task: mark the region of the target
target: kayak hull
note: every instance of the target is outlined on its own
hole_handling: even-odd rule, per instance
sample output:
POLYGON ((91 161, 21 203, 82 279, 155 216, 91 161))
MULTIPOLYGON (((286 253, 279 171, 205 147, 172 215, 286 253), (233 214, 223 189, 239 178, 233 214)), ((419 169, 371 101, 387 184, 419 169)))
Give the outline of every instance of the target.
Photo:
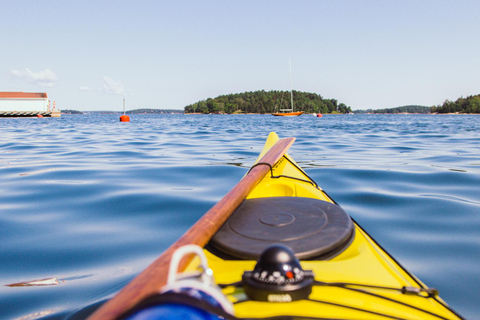
MULTIPOLYGON (((462 319, 452 310, 431 290, 405 269, 370 237, 359 225, 352 220, 354 232, 351 238, 342 250, 328 257, 300 258, 300 262, 304 270, 312 270, 319 285, 313 286, 309 299, 290 302, 270 302, 252 301, 247 298, 244 290, 241 286, 225 285, 240 282, 244 272, 255 269, 256 259, 241 259, 229 257, 225 258, 209 245, 203 249, 214 275, 216 283, 224 285, 223 292, 234 305, 235 316, 241 318, 272 318, 286 316, 325 319, 383 319, 387 318, 410 319, 462 319)), ((303 198, 336 206, 335 202, 312 180, 308 176, 289 155, 285 154, 258 185, 248 194, 246 202, 253 199, 278 198, 297 201, 303 198)), ((260 155, 259 160, 279 138, 271 133, 260 155)), ((194 259, 186 270, 194 270, 198 264, 194 259)), ((278 234, 284 234, 285 227, 278 227, 278 234)), ((278 243, 286 242, 280 238, 278 243)))

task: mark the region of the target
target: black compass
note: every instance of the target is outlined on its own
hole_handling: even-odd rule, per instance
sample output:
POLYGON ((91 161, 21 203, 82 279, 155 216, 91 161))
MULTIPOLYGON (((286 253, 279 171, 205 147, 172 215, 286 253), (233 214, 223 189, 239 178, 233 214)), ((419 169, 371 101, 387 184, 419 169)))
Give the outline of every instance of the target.
POLYGON ((269 247, 262 253, 253 271, 248 271, 243 274, 242 281, 245 292, 250 299, 258 301, 283 302, 288 302, 307 298, 311 292, 314 279, 313 273, 308 270, 303 270, 298 260, 290 248, 281 244, 276 244, 269 247))

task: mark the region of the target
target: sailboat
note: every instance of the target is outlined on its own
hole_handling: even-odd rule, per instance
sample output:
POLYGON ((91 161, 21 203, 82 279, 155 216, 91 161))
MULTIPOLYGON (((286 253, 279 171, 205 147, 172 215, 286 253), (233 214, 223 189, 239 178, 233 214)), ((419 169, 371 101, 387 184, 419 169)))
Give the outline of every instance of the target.
POLYGON ((290 112, 274 113, 271 115, 275 116, 299 116, 305 112, 302 111, 299 111, 295 112, 290 112))
POLYGON ((289 109, 280 109, 281 112, 272 113, 273 116, 299 116, 305 112, 301 111, 294 111, 293 96, 293 89, 292 74, 291 59, 290 62, 290 77, 291 87, 290 91, 291 95, 291 108, 289 109))

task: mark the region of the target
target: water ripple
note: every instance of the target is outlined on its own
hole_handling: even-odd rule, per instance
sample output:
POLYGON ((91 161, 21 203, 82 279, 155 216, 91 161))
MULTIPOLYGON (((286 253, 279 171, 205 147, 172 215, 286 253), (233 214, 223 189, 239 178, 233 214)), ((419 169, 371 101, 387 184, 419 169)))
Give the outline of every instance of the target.
POLYGON ((370 233, 405 266, 428 284, 440 288, 442 297, 468 319, 480 313, 476 300, 480 280, 480 220, 478 194, 480 182, 480 123, 478 116, 372 115, 358 116, 326 115, 322 118, 304 116, 293 119, 279 119, 270 115, 194 116, 172 115, 134 115, 128 124, 119 124, 117 115, 93 115, 89 116, 66 116, 56 119, 0 119, 0 271, 3 284, 53 278, 64 280, 57 286, 15 288, 0 286, 0 317, 9 319, 35 315, 47 316, 51 319, 65 319, 74 313, 79 318, 122 287, 172 243, 239 181, 256 158, 269 131, 277 131, 281 137, 295 136, 297 140, 289 152, 306 171, 370 233))

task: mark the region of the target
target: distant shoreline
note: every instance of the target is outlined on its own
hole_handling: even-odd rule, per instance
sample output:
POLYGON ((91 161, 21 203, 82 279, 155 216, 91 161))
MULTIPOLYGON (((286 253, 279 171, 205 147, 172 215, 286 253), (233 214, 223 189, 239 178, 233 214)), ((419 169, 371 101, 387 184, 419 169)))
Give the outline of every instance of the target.
MULTIPOLYGON (((350 114, 336 113, 323 113, 322 115, 332 116, 337 115, 344 115, 348 116, 357 115, 480 115, 477 113, 354 113, 350 114)), ((133 115, 160 115, 158 114, 167 115, 171 114, 188 115, 272 115, 269 113, 235 113, 231 114, 223 113, 195 113, 173 112, 140 113, 134 112, 134 113, 127 111, 126 114, 133 115)), ((107 111, 81 111, 69 112, 70 110, 66 111, 68 112, 62 111, 62 115, 100 115, 98 114, 107 115, 118 115, 123 114, 123 112, 107 111)), ((314 113, 307 113, 303 116, 310 116, 314 115, 314 113)))

